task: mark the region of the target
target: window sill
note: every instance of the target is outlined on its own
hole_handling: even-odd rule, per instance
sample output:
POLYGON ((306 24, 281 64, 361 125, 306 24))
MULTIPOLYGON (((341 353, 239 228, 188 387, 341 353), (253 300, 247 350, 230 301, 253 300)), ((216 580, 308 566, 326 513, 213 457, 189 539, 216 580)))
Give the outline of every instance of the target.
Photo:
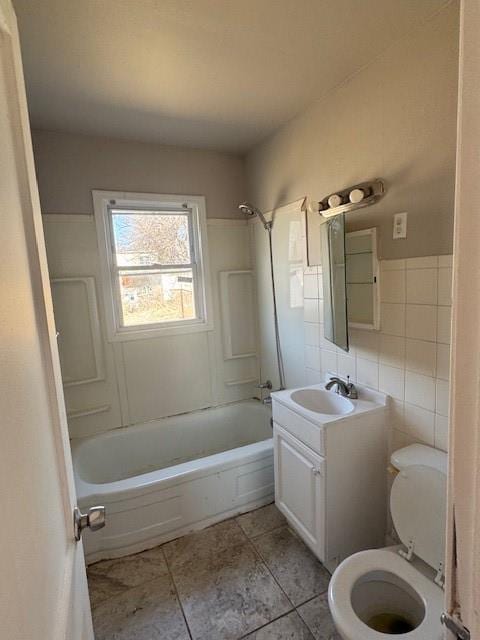
POLYGON ((155 326, 151 328, 140 328, 136 327, 129 329, 118 330, 107 338, 109 342, 125 342, 137 340, 144 340, 158 338, 164 336, 185 335, 209 331, 213 331, 213 322, 197 321, 181 325, 155 326))

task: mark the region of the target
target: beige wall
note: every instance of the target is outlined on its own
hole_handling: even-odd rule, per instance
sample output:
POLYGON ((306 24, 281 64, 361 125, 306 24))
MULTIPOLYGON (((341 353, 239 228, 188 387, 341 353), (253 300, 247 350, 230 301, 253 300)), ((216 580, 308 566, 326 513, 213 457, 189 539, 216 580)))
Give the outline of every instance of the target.
POLYGON ((249 197, 265 211, 305 195, 317 200, 338 189, 378 176, 386 179, 388 194, 379 204, 348 217, 349 231, 374 226, 379 228, 379 252, 382 259, 452 253, 455 158, 458 46, 458 3, 454 2, 408 37, 394 44, 379 58, 251 151, 247 158, 249 197), (408 239, 392 241, 392 215, 403 210, 408 212, 408 239))
POLYGON ((34 151, 41 203, 42 213, 83 214, 93 214, 91 190, 96 189, 196 195, 206 195, 208 217, 217 218, 238 217, 238 203, 245 198, 244 162, 238 155, 200 150, 195 150, 98 137, 46 131, 33 131, 34 151))

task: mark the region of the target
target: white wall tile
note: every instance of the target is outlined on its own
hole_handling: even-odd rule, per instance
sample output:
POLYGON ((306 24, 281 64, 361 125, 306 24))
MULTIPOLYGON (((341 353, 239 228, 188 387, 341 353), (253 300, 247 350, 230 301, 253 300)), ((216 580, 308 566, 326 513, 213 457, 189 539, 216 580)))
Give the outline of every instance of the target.
POLYGON ((416 441, 422 442, 431 446, 434 446, 434 439, 435 417, 434 413, 418 407, 405 403, 404 412, 404 428, 407 434, 416 441))
POLYGON ((404 402, 391 398, 389 403, 390 407, 390 420, 391 426, 402 429, 404 421, 404 402))
POLYGON ((320 323, 320 348, 323 350, 336 352, 337 348, 335 344, 328 340, 324 335, 324 325, 320 323))
POLYGON ((318 347, 305 345, 305 351, 304 349, 305 357, 305 367, 311 369, 319 371, 321 370, 321 359, 320 350, 318 347))
POLYGON ((304 335, 305 345, 319 347, 320 343, 320 323, 310 323, 304 322, 304 335))
MULTIPOLYGON (((306 361, 315 368, 306 367, 307 384, 319 384, 327 372, 350 378, 356 382, 382 391, 390 396, 390 421, 392 446, 398 448, 414 442, 422 442, 446 450, 448 441, 448 408, 449 342, 450 306, 440 306, 451 299, 445 295, 450 289, 451 255, 403 260, 381 260, 380 265, 382 276, 381 333, 350 329, 350 351, 345 353, 323 337, 323 324, 305 323, 305 341, 315 348, 318 336, 321 378, 315 352, 305 353, 306 361)), ((315 300, 308 297, 305 301, 305 317, 321 318, 322 301, 317 309, 315 300)))
POLYGON ((406 259, 396 259, 394 260, 380 260, 380 268, 382 272, 386 271, 395 270, 404 270, 406 266, 406 259))
POLYGON ((435 377, 436 363, 436 343, 407 338, 406 343, 406 369, 426 375, 426 376, 435 377))
POLYGON ((304 299, 304 321, 306 322, 319 323, 319 304, 318 300, 314 299, 304 299))
POLYGON ((356 358, 345 354, 338 353, 337 358, 337 363, 338 375, 343 378, 350 377, 352 381, 356 381, 356 358))
POLYGON ((318 302, 318 310, 319 322, 322 323, 324 322, 324 304, 322 299, 319 299, 318 302))
POLYGON ((437 342, 445 344, 450 344, 451 313, 451 307, 443 306, 438 306, 437 309, 437 342))
POLYGON ((338 374, 337 367, 337 353, 332 351, 322 351, 321 356, 322 366, 322 370, 325 374, 328 373, 332 373, 336 375, 338 374))
POLYGON ((426 257, 422 257, 410 258, 406 259, 406 269, 415 269, 436 268, 438 265, 438 256, 428 256, 426 257))
POLYGON ((436 337, 436 317, 437 307, 432 305, 418 305, 406 304, 406 336, 409 338, 431 341, 435 341, 436 337))
POLYGON ((305 266, 304 273, 306 275, 311 275, 315 274, 315 276, 318 272, 318 267, 316 266, 307 266, 306 268, 305 266))
POLYGON ((418 304, 437 305, 437 287, 438 269, 412 269, 406 271, 406 302, 412 304, 418 304))
POLYGON ((438 270, 438 304, 448 306, 452 304, 452 268, 442 268, 438 270))
POLYGON ((450 376, 450 346, 446 344, 436 344, 436 376, 441 379, 449 380, 450 376))
POLYGON ((357 357, 357 381, 359 384, 363 384, 374 389, 378 389, 379 368, 377 363, 372 361, 357 357))
POLYGON ((433 412, 435 409, 435 379, 414 372, 406 371, 405 378, 405 401, 411 404, 415 405, 433 412))
POLYGON ((387 303, 405 303, 405 270, 392 270, 390 271, 386 271, 382 274, 381 281, 381 301, 387 303))
POLYGON ((452 267, 453 261, 453 255, 442 255, 438 256, 438 265, 440 268, 445 267, 452 267))
POLYGON ((407 434, 395 427, 392 431, 392 435, 390 447, 390 452, 392 453, 397 450, 403 448, 407 446, 412 443, 412 438, 407 434))
POLYGON ((444 380, 436 379, 436 407, 435 409, 436 413, 446 417, 449 412, 449 382, 444 380))
POLYGON ((405 336, 405 305, 399 304, 381 303, 381 327, 382 333, 397 336, 405 336))
POLYGON ((319 384, 322 383, 323 379, 321 372, 311 369, 307 368, 305 369, 306 375, 306 384, 309 385, 319 384))
POLYGON ((318 278, 318 295, 319 299, 323 299, 324 298, 323 291, 323 277, 321 271, 319 271, 318 278))
POLYGON ((384 334, 380 334, 379 343, 379 362, 386 365, 399 368, 404 368, 405 364, 405 338, 396 336, 392 336, 384 334))
POLYGON ((378 386, 379 390, 395 399, 402 401, 404 400, 405 382, 405 371, 402 369, 395 368, 380 364, 379 367, 379 381, 378 386))
POLYGON ((435 417, 434 445, 435 447, 443 450, 444 451, 448 451, 448 440, 449 422, 447 417, 436 414, 435 417))
POLYGON ((350 340, 357 356, 372 361, 378 361, 379 339, 379 334, 374 331, 354 330, 350 330, 350 340))
POLYGON ((319 299, 318 278, 316 274, 305 274, 304 277, 304 298, 311 299, 319 299))

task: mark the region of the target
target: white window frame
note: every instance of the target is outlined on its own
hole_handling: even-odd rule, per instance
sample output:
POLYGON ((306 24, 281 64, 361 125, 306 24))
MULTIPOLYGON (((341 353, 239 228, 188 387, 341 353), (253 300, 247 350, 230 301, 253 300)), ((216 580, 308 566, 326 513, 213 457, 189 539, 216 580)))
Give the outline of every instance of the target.
POLYGON ((162 194, 150 194, 92 190, 98 244, 101 264, 102 288, 108 340, 112 342, 151 338, 168 335, 185 334, 213 330, 213 315, 208 250, 205 197, 201 196, 162 194), (189 212, 191 225, 192 270, 194 274, 194 292, 197 317, 193 319, 180 320, 127 327, 121 325, 121 302, 119 298, 118 271, 116 264, 110 211, 112 206, 119 208, 143 209, 155 211, 155 209, 182 213, 189 212))

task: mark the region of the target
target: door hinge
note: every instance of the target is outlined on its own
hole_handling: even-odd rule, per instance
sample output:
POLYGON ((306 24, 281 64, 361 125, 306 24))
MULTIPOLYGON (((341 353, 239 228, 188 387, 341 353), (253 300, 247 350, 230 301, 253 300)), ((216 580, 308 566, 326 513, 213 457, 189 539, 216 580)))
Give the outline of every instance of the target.
POLYGON ((459 640, 470 640, 470 634, 469 630, 465 627, 463 625, 459 619, 448 614, 444 612, 441 616, 441 623, 446 626, 449 631, 459 640))

